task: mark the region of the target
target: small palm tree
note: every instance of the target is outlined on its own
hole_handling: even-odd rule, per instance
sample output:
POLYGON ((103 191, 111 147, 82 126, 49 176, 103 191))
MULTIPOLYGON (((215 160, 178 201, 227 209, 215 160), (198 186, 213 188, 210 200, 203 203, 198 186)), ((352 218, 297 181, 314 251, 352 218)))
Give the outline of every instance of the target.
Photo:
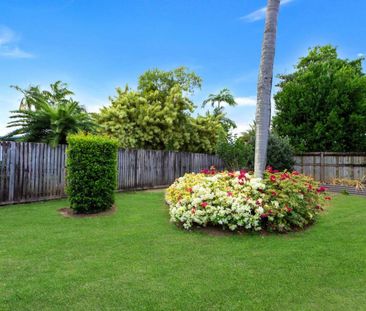
POLYGON ((225 131, 227 132, 232 128, 236 128, 236 125, 234 121, 226 117, 226 115, 224 111, 224 106, 221 104, 225 103, 229 106, 236 106, 237 104, 234 97, 231 93, 229 89, 225 88, 224 88, 217 94, 210 94, 207 99, 203 101, 202 106, 203 109, 208 103, 212 106, 213 110, 213 115, 218 118, 220 119, 220 123, 221 123, 225 131))
POLYGON ((277 25, 277 19, 279 11, 280 0, 268 0, 264 36, 262 46, 262 52, 259 73, 257 88, 256 126, 255 162, 254 168, 256 177, 262 178, 266 166, 267 156, 267 150, 270 127, 271 109, 271 94, 273 74, 273 68, 275 52, 275 48, 277 25))
POLYGON ((17 137, 17 140, 31 142, 39 142, 48 143, 54 146, 58 144, 62 144, 66 143, 66 138, 69 133, 74 133, 80 131, 90 131, 95 127, 91 117, 80 104, 68 96, 74 94, 67 89, 67 85, 59 81, 51 85, 51 91, 42 91, 37 87, 31 87, 26 90, 16 87, 15 88, 23 93, 24 97, 21 102, 19 109, 12 112, 11 120, 7 126, 17 128, 2 139, 13 139, 17 137))

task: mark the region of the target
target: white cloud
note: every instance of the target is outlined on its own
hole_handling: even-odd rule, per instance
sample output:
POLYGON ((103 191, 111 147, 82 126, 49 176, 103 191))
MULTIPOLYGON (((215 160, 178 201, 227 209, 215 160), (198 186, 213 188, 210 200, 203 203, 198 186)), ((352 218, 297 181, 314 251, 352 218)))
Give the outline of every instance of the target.
MULTIPOLYGON (((267 7, 263 7, 246 15, 240 18, 240 19, 244 20, 248 22, 253 22, 264 19, 265 18, 266 8, 267 7)), ((281 5, 285 5, 295 0, 281 0, 281 5)))
POLYGON ((19 38, 15 32, 9 28, 4 26, 0 26, 0 55, 1 57, 12 58, 31 58, 35 56, 32 54, 23 50, 17 46, 17 42, 19 41, 19 38))
POLYGON ((363 53, 358 53, 357 56, 357 57, 361 58, 359 57, 365 57, 365 54, 363 53))
POLYGON ((250 96, 248 97, 235 97, 235 100, 239 107, 240 106, 255 106, 257 101, 256 97, 254 96, 250 96))
POLYGON ((17 40, 15 33, 9 28, 8 27, 0 26, 0 46, 17 40))
POLYGON ((17 47, 10 48, 8 47, 1 47, 0 45, 0 56, 11 58, 33 58, 34 56, 33 54, 26 52, 17 47))

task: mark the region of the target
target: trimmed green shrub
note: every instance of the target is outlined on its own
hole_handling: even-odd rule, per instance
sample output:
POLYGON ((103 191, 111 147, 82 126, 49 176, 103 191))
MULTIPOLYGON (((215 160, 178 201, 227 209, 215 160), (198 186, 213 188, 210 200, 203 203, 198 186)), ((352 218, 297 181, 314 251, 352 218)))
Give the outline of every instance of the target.
POLYGON ((103 211, 112 207, 114 200, 114 191, 116 187, 117 173, 117 153, 118 145, 117 141, 103 136, 80 134, 74 134, 68 136, 67 140, 68 144, 67 151, 67 191, 72 209, 79 213, 93 213, 103 211))

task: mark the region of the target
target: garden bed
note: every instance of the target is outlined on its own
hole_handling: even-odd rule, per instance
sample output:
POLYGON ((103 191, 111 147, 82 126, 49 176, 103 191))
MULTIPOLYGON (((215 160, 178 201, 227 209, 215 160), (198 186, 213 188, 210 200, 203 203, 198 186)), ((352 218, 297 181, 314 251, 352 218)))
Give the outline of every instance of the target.
POLYGON ((324 185, 327 189, 327 191, 339 193, 346 193, 354 195, 359 195, 366 196, 366 187, 363 189, 357 189, 354 187, 342 185, 324 184, 324 185))

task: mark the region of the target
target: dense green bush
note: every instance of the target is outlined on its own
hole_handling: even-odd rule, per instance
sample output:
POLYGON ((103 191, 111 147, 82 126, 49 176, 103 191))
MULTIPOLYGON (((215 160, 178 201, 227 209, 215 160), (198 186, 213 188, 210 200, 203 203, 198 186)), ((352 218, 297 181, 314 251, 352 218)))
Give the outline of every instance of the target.
MULTIPOLYGON (((251 130, 238 137, 229 135, 229 138, 222 137, 219 142, 217 148, 217 153, 225 162, 227 169, 233 170, 242 169, 247 169, 252 170, 254 167, 255 136, 255 130, 251 130)), ((279 170, 292 170, 294 163, 293 157, 294 155, 294 151, 289 141, 288 137, 281 137, 276 134, 271 133, 269 138, 267 156, 267 165, 279 170)))
POLYGON ((295 70, 288 74, 279 75, 279 90, 275 96, 276 114, 273 118, 273 128, 280 136, 289 136, 291 143, 297 151, 305 152, 318 151, 330 151, 334 152, 351 151, 366 151, 366 77, 362 67, 363 57, 352 60, 340 58, 335 47, 327 45, 316 47, 310 50, 307 56, 301 58, 295 66, 295 70))
POLYGON ((116 187, 117 171, 117 141, 106 137, 100 136, 80 134, 74 134, 67 137, 68 144, 67 153, 67 191, 72 209, 79 213, 90 213, 99 212, 111 208, 114 202, 114 191, 116 187))

